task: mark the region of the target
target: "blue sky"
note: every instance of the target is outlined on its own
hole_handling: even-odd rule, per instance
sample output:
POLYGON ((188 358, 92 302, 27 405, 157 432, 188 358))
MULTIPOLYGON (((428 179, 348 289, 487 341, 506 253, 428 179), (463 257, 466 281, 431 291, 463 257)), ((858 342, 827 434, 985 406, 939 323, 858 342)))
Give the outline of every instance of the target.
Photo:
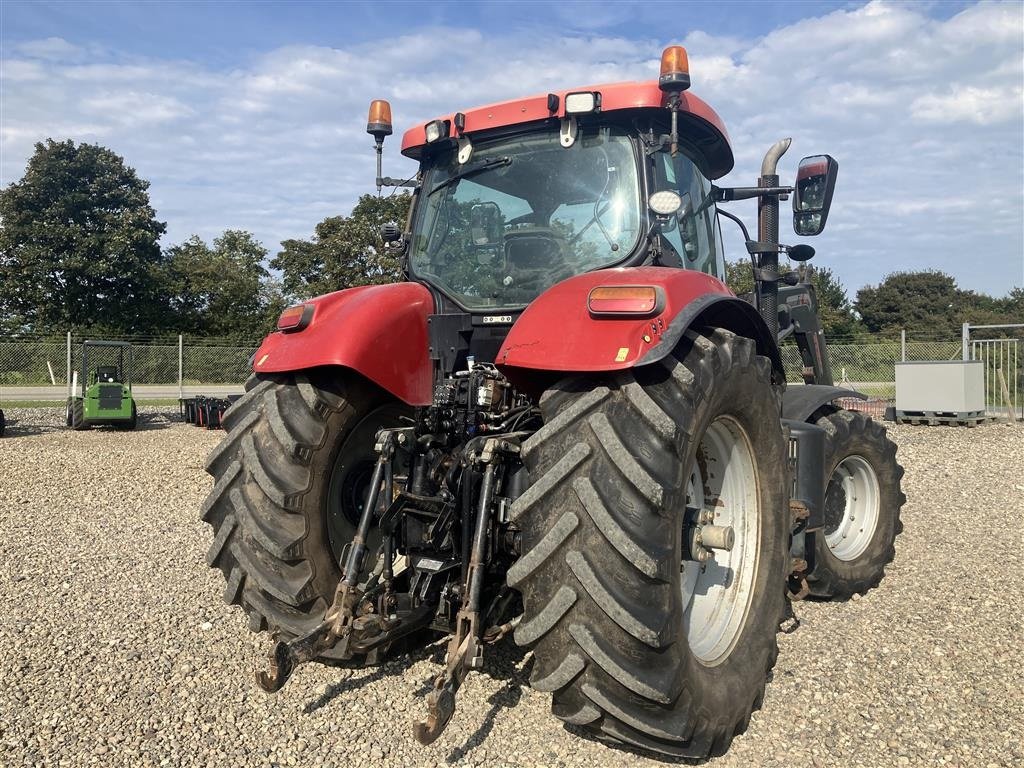
MULTIPOLYGON (((118 152, 152 184, 150 194, 172 244, 196 233, 210 240, 225 228, 250 229, 274 252, 284 237, 308 237, 322 217, 349 211, 360 193, 371 191, 374 158, 364 129, 366 103, 377 96, 392 100, 398 132, 417 120, 495 100, 593 82, 655 77, 659 52, 666 44, 684 43, 690 51, 693 91, 715 105, 732 133, 738 166, 723 183, 751 184, 765 148, 782 135, 795 138, 780 172, 791 177, 800 156, 828 151, 840 160, 840 180, 827 232, 814 240, 819 265, 833 268, 851 293, 895 270, 935 268, 954 274, 962 287, 1000 295, 1024 283, 1024 20, 1020 2, 555 3, 368 3, 24 2, 5 0, 0 6, 0 184, 20 179, 34 142, 49 137, 102 143, 118 152)), ((414 166, 399 156, 397 136, 386 148, 386 174, 411 175, 414 166)), ((725 222, 731 258, 740 258, 743 247, 725 222)), ((738 202, 730 207, 752 223, 755 206, 738 202)))

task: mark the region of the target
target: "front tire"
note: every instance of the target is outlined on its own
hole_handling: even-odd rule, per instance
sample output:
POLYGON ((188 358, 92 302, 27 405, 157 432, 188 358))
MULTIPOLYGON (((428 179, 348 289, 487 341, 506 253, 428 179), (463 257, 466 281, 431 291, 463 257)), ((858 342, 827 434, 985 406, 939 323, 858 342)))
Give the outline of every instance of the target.
POLYGON ((817 418, 817 424, 826 430, 825 459, 826 475, 829 479, 826 489, 823 530, 815 533, 815 570, 807 579, 811 595, 822 598, 844 600, 877 586, 884 576, 885 568, 895 557, 894 539, 903 529, 899 511, 907 499, 900 488, 904 471, 896 459, 897 446, 888 438, 885 428, 864 414, 852 411, 830 409, 817 418))
POLYGON ((753 342, 722 329, 701 335, 690 331, 675 353, 658 364, 628 371, 598 382, 570 378, 550 390, 541 401, 546 424, 524 446, 524 459, 535 482, 512 506, 513 519, 523 532, 523 555, 509 571, 508 582, 522 591, 525 611, 515 636, 518 643, 535 645, 532 687, 553 693, 554 715, 619 742, 675 756, 701 758, 724 753, 761 702, 767 675, 777 656, 776 632, 783 613, 789 534, 785 500, 786 453, 769 360, 757 355, 753 342), (738 540, 732 552, 715 551, 699 589, 694 587, 691 560, 684 560, 684 518, 691 505, 734 527, 738 540))
MULTIPOLYGON (((244 608, 252 631, 270 631, 277 639, 288 640, 306 633, 322 621, 340 578, 336 542, 350 538, 356 528, 346 522, 359 514, 351 509, 339 517, 330 492, 337 487, 336 467, 355 456, 372 455, 375 430, 360 427, 376 413, 394 414, 398 407, 393 399, 352 371, 252 377, 246 385, 247 392, 223 414, 226 437, 207 459, 207 470, 216 481, 202 508, 202 518, 212 526, 214 537, 206 558, 209 565, 221 570, 226 580, 224 600, 244 608)), ((396 426, 393 418, 380 420, 379 426, 396 426)))
POLYGON ((69 419, 72 430, 77 431, 84 431, 90 429, 90 425, 86 421, 84 415, 84 400, 79 398, 72 399, 69 409, 69 419))

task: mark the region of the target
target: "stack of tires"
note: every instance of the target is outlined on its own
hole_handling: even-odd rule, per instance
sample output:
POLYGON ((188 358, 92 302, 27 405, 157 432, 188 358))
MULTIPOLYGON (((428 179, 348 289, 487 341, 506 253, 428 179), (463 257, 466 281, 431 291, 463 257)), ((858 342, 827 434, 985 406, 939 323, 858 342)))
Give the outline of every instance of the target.
POLYGON ((224 414, 231 405, 242 396, 238 395, 230 395, 225 398, 208 397, 199 395, 191 398, 180 398, 179 403, 179 411, 183 420, 194 425, 210 429, 222 429, 222 421, 224 414))

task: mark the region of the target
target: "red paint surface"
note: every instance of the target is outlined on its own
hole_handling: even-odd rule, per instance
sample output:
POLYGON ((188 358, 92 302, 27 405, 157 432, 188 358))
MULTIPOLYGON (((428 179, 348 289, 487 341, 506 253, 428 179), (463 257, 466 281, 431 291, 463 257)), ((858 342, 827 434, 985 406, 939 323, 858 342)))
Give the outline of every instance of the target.
POLYGON ((514 325, 497 355, 496 363, 503 369, 516 368, 551 371, 610 371, 630 368, 659 341, 674 317, 694 299, 707 294, 734 295, 724 283, 704 273, 665 267, 634 267, 602 270, 575 276, 555 285, 530 304, 514 325), (613 286, 634 285, 662 286, 666 298, 664 310, 656 316, 641 318, 623 318, 593 317, 588 310, 587 301, 590 290, 601 285, 613 286))
MULTIPOLYGON (((640 108, 664 108, 668 97, 659 89, 657 81, 641 81, 587 86, 555 92, 559 97, 559 109, 553 113, 547 109, 547 93, 461 111, 466 115, 465 134, 556 117, 564 117, 565 94, 583 91, 599 91, 602 99, 601 112, 640 108)), ((710 124, 720 135, 721 140, 728 146, 729 140, 724 123, 712 107, 692 93, 684 92, 681 96, 680 111, 691 114, 710 124)), ((417 157, 419 148, 425 144, 425 122, 410 129, 403 136, 402 151, 406 156, 417 157)), ((451 121, 455 118, 453 113, 438 119, 451 121)))
POLYGON ((291 333, 274 332, 265 338, 254 359, 254 369, 258 374, 294 371, 321 366, 338 365, 355 370, 408 404, 427 405, 431 400, 431 366, 428 351, 427 318, 433 311, 433 301, 428 289, 417 283, 406 282, 387 285, 358 287, 329 294, 310 300, 315 306, 313 319, 305 329, 291 333))

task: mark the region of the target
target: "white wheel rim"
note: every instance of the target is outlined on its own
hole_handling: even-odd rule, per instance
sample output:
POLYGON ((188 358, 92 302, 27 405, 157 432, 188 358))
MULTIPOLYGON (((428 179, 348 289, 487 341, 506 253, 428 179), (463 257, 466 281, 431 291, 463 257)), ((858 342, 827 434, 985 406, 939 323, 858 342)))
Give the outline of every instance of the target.
POLYGON ((713 550, 713 557, 703 564, 689 559, 683 559, 680 580, 684 610, 683 623, 691 651, 702 664, 713 667, 728 658, 744 628, 752 603, 761 534, 757 474, 749 438, 741 426, 731 417, 719 417, 707 430, 701 441, 687 486, 687 506, 713 512, 715 525, 732 527, 736 537, 731 551, 713 550))
POLYGON ((834 529, 828 526, 825 530, 825 540, 833 556, 844 561, 852 561, 862 555, 874 537, 879 518, 880 494, 878 479, 869 462, 859 455, 851 455, 842 460, 832 474, 829 484, 830 495, 840 488, 845 496, 845 503, 842 509, 842 515, 834 529))

